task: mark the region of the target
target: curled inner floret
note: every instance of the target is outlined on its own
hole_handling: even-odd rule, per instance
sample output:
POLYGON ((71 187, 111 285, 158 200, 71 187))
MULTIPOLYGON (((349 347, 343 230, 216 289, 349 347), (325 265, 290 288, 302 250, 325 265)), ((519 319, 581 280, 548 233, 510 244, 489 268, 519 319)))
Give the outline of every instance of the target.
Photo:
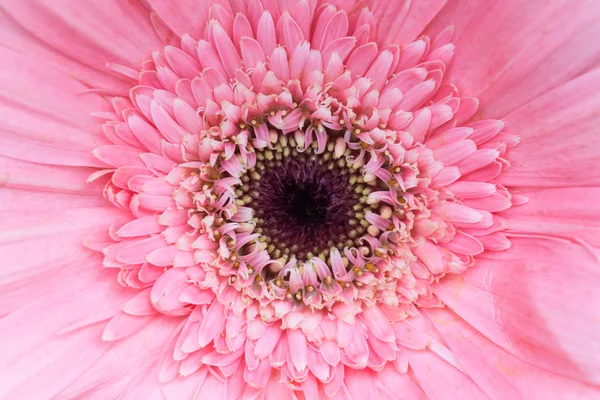
POLYGON ((394 268, 391 257, 400 241, 408 242, 409 228, 404 221, 412 219, 412 211, 392 175, 403 171, 401 166, 391 166, 384 146, 380 149, 364 144, 353 131, 324 129, 318 134, 316 129, 283 133, 267 123, 256 129, 248 128, 248 144, 228 156, 222 152, 213 164, 199 166, 200 173, 189 175, 199 181, 195 190, 188 195, 193 196, 199 217, 203 222, 207 237, 215 243, 215 265, 222 276, 227 277, 230 284, 263 304, 276 299, 291 299, 316 308, 329 307, 336 301, 352 301, 360 290, 370 295, 373 287, 384 284, 386 273, 394 268), (387 204, 380 199, 385 192, 388 198, 387 204), (267 129, 262 142, 260 129, 267 129))

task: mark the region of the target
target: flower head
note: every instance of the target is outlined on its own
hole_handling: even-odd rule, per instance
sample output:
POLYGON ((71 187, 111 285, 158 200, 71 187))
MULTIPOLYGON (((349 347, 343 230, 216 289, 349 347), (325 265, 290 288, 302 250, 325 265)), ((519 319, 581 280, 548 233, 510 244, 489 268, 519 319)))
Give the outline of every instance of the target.
MULTIPOLYGON (((491 112, 473 96, 501 98, 521 76, 509 69, 519 53, 510 49, 504 68, 480 77, 478 53, 477 31, 484 30, 470 14, 486 10, 439 2, 333 2, 252 0, 224 2, 121 4, 99 6, 119 13, 117 22, 131 21, 144 33, 151 23, 156 35, 137 46, 150 49, 128 57, 125 43, 106 44, 108 54, 92 53, 114 77, 98 79, 83 54, 84 72, 79 72, 61 55, 56 65, 94 83, 81 96, 96 119, 79 124, 80 110, 68 122, 87 132, 82 152, 68 145, 63 164, 59 152, 34 160, 31 147, 12 146, 10 156, 43 164, 72 166, 65 179, 76 183, 81 166, 89 166, 86 191, 107 208, 98 211, 67 211, 82 200, 66 197, 55 218, 97 218, 96 229, 66 229, 97 255, 78 248, 84 263, 62 258, 42 269, 39 276, 58 271, 69 274, 91 304, 89 313, 46 330, 60 350, 92 343, 112 355, 72 361, 73 372, 86 365, 98 366, 79 383, 67 382, 47 392, 64 399, 97 390, 101 397, 149 398, 154 391, 175 398, 443 398, 452 389, 459 398, 533 398, 541 383, 553 380, 548 391, 594 397, 598 376, 585 368, 600 363, 580 357, 578 344, 563 337, 565 330, 540 302, 548 301, 542 274, 555 252, 570 251, 584 265, 596 265, 593 235, 577 221, 583 239, 566 233, 574 224, 540 223, 541 209, 559 194, 533 192, 529 187, 546 186, 528 175, 569 178, 568 168, 553 170, 539 160, 556 149, 535 148, 535 113, 553 122, 545 107, 547 101, 582 90, 591 105, 596 99, 582 88, 599 74, 589 72, 546 95, 521 93, 515 107, 489 99, 491 112), (132 371, 116 380, 106 365, 128 357, 132 371), (471 76, 483 82, 476 89, 466 84, 471 76), (555 339, 539 337, 546 329, 555 339), (501 384, 491 381, 501 371, 501 384), (561 350, 552 351, 553 339, 561 350)), ((584 267, 583 274, 566 278, 577 292, 599 275, 584 267)), ((548 288, 554 288, 568 269, 553 267, 548 288)), ((575 125, 574 108, 567 102, 556 107, 575 125)), ((5 391, 16 398, 29 390, 17 382, 5 391)), ((19 23, 24 9, 7 5, 7 13, 19 23)), ((59 2, 58 10, 82 10, 78 5, 59 2)), ((598 183, 586 174, 575 187, 598 183)), ((53 276, 50 294, 64 283, 53 276)), ((598 336, 582 328, 581 338, 598 336)), ((52 13, 35 5, 45 19, 52 13)), ((14 64, 28 63, 14 55, 14 64)))

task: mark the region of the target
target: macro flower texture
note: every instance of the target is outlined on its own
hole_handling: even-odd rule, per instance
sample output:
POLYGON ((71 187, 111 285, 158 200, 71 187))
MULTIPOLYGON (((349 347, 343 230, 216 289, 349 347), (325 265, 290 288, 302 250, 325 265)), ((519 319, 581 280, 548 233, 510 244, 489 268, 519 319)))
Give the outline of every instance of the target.
POLYGON ((0 398, 13 400, 82 399, 187 400, 372 399, 591 400, 600 398, 600 44, 600 1, 586 0, 0 0, 0 398))

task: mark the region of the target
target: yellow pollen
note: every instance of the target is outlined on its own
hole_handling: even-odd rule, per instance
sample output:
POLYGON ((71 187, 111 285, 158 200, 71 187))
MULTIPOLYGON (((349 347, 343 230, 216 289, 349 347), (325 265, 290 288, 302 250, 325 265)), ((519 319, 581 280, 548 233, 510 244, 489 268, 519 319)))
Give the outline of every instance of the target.
POLYGON ((382 257, 387 254, 382 251, 378 249, 375 249, 374 254, 378 257, 382 257))
POLYGON ((367 264, 366 265, 366 269, 373 273, 375 273, 379 272, 378 268, 374 265, 369 263, 367 264))

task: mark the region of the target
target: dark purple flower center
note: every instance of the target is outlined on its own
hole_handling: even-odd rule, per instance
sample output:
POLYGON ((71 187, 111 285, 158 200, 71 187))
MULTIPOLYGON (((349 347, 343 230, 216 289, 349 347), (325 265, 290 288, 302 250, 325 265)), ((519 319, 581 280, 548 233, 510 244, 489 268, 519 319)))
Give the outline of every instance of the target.
POLYGON ((242 189, 247 199, 245 205, 253 209, 256 226, 256 232, 261 234, 261 238, 267 245, 267 250, 273 258, 294 256, 298 259, 307 259, 328 251, 333 247, 341 248, 355 244, 354 240, 365 229, 359 223, 356 214, 363 206, 360 201, 362 194, 357 188, 358 174, 347 165, 344 159, 333 160, 331 147, 319 155, 312 146, 301 153, 294 148, 257 151, 258 162, 253 173, 248 174, 242 189))

